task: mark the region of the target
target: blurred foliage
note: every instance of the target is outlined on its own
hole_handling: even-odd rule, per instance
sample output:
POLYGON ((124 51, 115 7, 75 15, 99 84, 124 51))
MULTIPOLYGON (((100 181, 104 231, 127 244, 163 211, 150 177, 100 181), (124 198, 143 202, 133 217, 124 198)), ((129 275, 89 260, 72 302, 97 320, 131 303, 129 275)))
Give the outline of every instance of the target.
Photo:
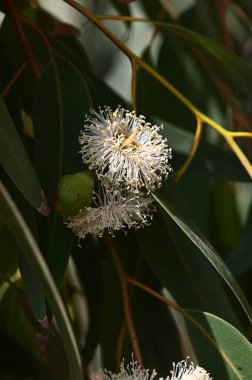
MULTIPOLYGON (((90 376, 102 366, 116 372, 122 359, 129 360, 133 351, 136 360, 147 368, 155 368, 160 376, 168 376, 173 363, 189 356, 208 371, 214 379, 231 380, 252 379, 252 315, 251 306, 252 242, 251 238, 252 212, 251 182, 252 174, 252 96, 252 41, 251 34, 252 12, 250 1, 226 0, 105 1, 87 1, 61 0, 51 14, 42 7, 43 3, 32 0, 3 0, 0 5, 2 20, 0 28, 0 159, 1 163, 0 214, 0 378, 13 380, 44 379, 79 380, 90 376), (149 121, 164 126, 161 132, 171 146, 173 172, 154 196, 157 208, 151 225, 145 228, 102 238, 89 235, 78 244, 73 234, 63 223, 59 192, 64 178, 82 178, 87 168, 82 162, 78 140, 85 116, 92 107, 107 105, 115 109, 119 104, 146 116, 149 121), (74 9, 78 11, 68 23, 62 21, 63 5, 69 14, 74 9), (127 58, 131 67, 122 74, 123 56, 127 58)), ((67 214, 71 215, 71 203, 83 201, 75 183, 73 194, 68 186, 63 196, 68 198, 67 214)), ((90 205, 93 182, 91 178, 87 191, 90 205)))

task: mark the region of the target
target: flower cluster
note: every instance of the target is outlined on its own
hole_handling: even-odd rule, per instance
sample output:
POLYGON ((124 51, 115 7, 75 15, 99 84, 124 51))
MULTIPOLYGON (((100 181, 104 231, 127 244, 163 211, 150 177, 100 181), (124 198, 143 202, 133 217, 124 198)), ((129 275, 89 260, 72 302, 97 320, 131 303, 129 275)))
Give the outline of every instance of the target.
POLYGON ((99 108, 99 112, 93 110, 86 116, 84 128, 80 135, 81 153, 83 162, 88 165, 90 170, 94 170, 98 181, 99 192, 94 192, 94 207, 83 208, 76 216, 65 218, 65 222, 79 238, 84 238, 88 232, 101 236, 106 228, 111 235, 118 230, 131 227, 136 228, 147 225, 151 217, 150 212, 154 209, 151 205, 152 199, 148 194, 161 186, 162 179, 167 177, 171 169, 169 162, 171 158, 171 149, 167 147, 167 142, 159 133, 160 127, 146 122, 144 116, 137 117, 134 111, 130 112, 119 106, 115 111, 106 106, 103 108, 99 108))
POLYGON ((110 234, 113 235, 115 231, 132 227, 136 229, 148 224, 151 217, 150 211, 154 208, 151 206, 152 200, 150 197, 146 197, 133 193, 119 192, 121 193, 115 192, 110 189, 101 188, 102 195, 95 193, 94 199, 95 207, 87 207, 80 211, 77 215, 67 218, 66 222, 68 226, 80 239, 85 237, 89 233, 93 233, 101 237, 106 228, 110 234))
POLYGON ((85 129, 82 133, 80 138, 82 158, 84 163, 88 164, 90 169, 95 169, 98 177, 101 181, 122 189, 137 191, 141 189, 154 190, 161 185, 162 178, 167 176, 171 169, 168 162, 171 157, 171 149, 168 148, 166 141, 158 132, 161 127, 153 126, 145 120, 144 116, 137 117, 134 111, 130 112, 119 107, 114 112, 108 107, 104 107, 99 113, 94 110, 91 111, 91 116, 87 116, 85 129))
POLYGON ((178 364, 173 363, 173 369, 171 372, 171 377, 168 376, 166 380, 211 380, 209 373, 205 372, 207 371, 201 367, 197 366, 196 366, 191 362, 189 365, 187 360, 182 360, 181 362, 177 363, 178 364))
MULTIPOLYGON (((124 360, 120 366, 120 372, 116 374, 111 373, 111 372, 106 370, 102 372, 100 377, 104 380, 153 380, 157 374, 154 369, 150 375, 148 369, 143 369, 132 359, 131 363, 125 367, 124 360)), ((168 376, 165 380, 210 380, 212 379, 209 374, 202 367, 196 366, 192 363, 188 364, 188 360, 183 360, 177 364, 173 363, 173 369, 171 372, 171 377, 168 376)), ((92 380, 98 380, 94 375, 92 380)), ((162 377, 158 380, 164 380, 162 377)))

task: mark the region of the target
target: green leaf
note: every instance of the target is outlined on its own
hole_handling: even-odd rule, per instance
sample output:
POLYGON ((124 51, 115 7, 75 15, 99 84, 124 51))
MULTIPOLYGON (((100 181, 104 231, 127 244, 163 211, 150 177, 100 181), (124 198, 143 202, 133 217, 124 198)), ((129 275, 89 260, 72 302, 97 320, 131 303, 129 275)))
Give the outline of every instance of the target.
POLYGON ((17 243, 22 251, 25 258, 28 262, 39 280, 40 281, 50 307, 55 317, 56 323, 62 338, 65 349, 68 359, 70 378, 72 380, 81 380, 83 379, 81 359, 79 355, 78 349, 72 329, 63 303, 59 293, 48 268, 38 247, 28 227, 19 211, 2 183, 0 183, 0 211, 1 215, 4 219, 7 226, 16 240, 17 243))
POLYGON ((193 310, 187 310, 185 316, 189 335, 198 360, 200 365, 206 369, 214 379, 231 380, 237 380, 252 379, 252 346, 240 332, 231 325, 217 316, 204 312, 193 310))
POLYGON ((124 317, 122 296, 118 274, 115 269, 114 264, 110 256, 108 256, 103 272, 102 283, 102 297, 100 317, 101 319, 101 341, 103 356, 103 363, 105 368, 109 368, 113 372, 117 370, 116 357, 116 352, 118 343, 118 339, 122 325, 124 322, 124 317))
POLYGON ((204 52, 209 59, 209 64, 218 70, 220 75, 225 77, 233 83, 240 86, 248 91, 251 91, 252 81, 252 67, 238 56, 223 47, 214 41, 200 34, 186 28, 170 24, 161 23, 157 23, 168 35, 169 37, 176 38, 186 43, 189 48, 196 47, 202 52, 204 52))
POLYGON ((72 254, 74 258, 80 279, 85 290, 85 294, 87 298, 89 315, 89 326, 83 351, 83 355, 87 365, 92 360, 95 350, 100 340, 101 328, 100 330, 101 322, 101 281, 103 265, 102 258, 100 254, 101 245, 100 247, 101 240, 95 241, 91 235, 87 235, 80 246, 74 245, 72 250, 72 254))
POLYGON ((238 243, 241 230, 241 222, 234 187, 226 181, 213 181, 210 187, 210 202, 209 207, 211 240, 218 251, 224 255, 236 247, 238 243))
POLYGON ((80 148, 79 139, 80 131, 83 126, 84 116, 90 109, 92 102, 88 88, 83 78, 75 67, 68 61, 61 57, 57 56, 51 59, 44 72, 37 95, 35 100, 33 120, 34 124, 35 150, 35 162, 38 173, 49 199, 53 200, 54 190, 56 185, 61 176, 82 171, 84 166, 79 152, 80 148))
MULTIPOLYGON (((33 120, 34 124, 35 146, 35 166, 49 200, 53 202, 58 181, 63 175, 74 174, 78 172, 83 171, 84 167, 79 150, 80 150, 79 139, 80 131, 83 125, 85 115, 89 110, 92 104, 88 88, 83 78, 75 67, 65 59, 57 56, 51 59, 44 72, 42 78, 37 96, 35 100, 33 120)), ((57 285, 61 285, 65 270, 71 251, 74 235, 63 224, 62 218, 57 213, 53 213, 47 220, 40 219, 40 240, 43 247, 42 251, 44 253, 57 285)))
MULTIPOLYGON (((227 298, 218 275, 207 261, 204 256, 197 254, 197 247, 192 243, 178 226, 171 221, 168 215, 163 212, 159 211, 154 216, 150 227, 136 231, 136 236, 141 249, 150 267, 165 288, 167 288, 174 298, 182 307, 199 309, 213 313, 227 320, 239 328, 239 324, 235 314, 227 298)), ((184 201, 179 199, 180 204, 184 201)), ((174 196, 169 194, 171 198, 174 196)))
POLYGON ((199 233, 194 226, 190 225, 181 218, 166 199, 159 195, 152 194, 154 198, 164 210, 180 228, 207 258, 219 273, 224 280, 228 285, 236 296, 242 306, 248 317, 252 323, 252 311, 250 306, 243 292, 236 281, 233 275, 223 261, 218 255, 208 241, 203 237, 199 233))
MULTIPOLYGON (((153 115, 168 121, 173 124, 187 130, 193 130, 195 123, 195 118, 188 108, 183 104, 169 91, 160 83, 142 68, 139 68, 137 72, 137 106, 139 112, 145 115, 153 115), (146 93, 153 94, 150 96, 146 96, 146 93)), ((177 47, 170 49, 166 52, 168 56, 162 66, 158 65, 157 70, 186 96, 191 97, 191 87, 189 87, 187 74, 184 62, 184 58, 177 47), (169 62, 169 66, 167 66, 167 61, 169 62)), ((143 52, 142 59, 153 67, 154 65, 149 49, 143 52)), ((161 51, 165 50, 166 45, 163 45, 161 51)))
POLYGON ((21 296, 18 289, 12 285, 4 292, 3 285, 1 289, 2 296, 0 298, 0 336, 1 344, 0 367, 0 375, 1 379, 10 378, 14 380, 31 378, 43 380, 45 379, 51 379, 48 369, 45 364, 40 358, 35 334, 29 321, 26 316, 22 307, 24 300, 21 301, 21 296))
POLYGON ((42 191, 41 186, 36 175, 23 145, 3 100, 0 95, 0 161, 4 169, 19 190, 32 206, 38 209, 41 205, 42 199, 41 195, 42 191))
POLYGON ((252 259, 251 250, 248 248, 252 246, 252 233, 251 235, 252 227, 252 207, 251 205, 249 214, 243 231, 241 237, 240 241, 237 247, 232 251, 228 257, 226 262, 235 275, 239 275, 245 271, 252 266, 252 259))
POLYGON ((5 276, 9 277, 16 272, 18 265, 13 245, 12 238, 8 230, 4 224, 2 226, 2 220, 0 220, 0 244, 1 248, 0 263, 0 273, 5 276))

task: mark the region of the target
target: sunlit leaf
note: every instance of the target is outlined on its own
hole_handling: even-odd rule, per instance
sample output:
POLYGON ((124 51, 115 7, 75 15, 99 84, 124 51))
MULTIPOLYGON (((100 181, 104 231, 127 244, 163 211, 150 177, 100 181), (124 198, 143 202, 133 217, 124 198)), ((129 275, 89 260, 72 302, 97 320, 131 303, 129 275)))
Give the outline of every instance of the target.
POLYGON ((251 365, 252 359, 252 346, 249 342, 240 332, 227 322, 209 313, 192 310, 188 310, 187 313, 189 318, 186 319, 189 335, 199 362, 207 371, 209 371, 213 379, 232 380, 239 380, 250 379, 252 376, 252 369, 251 365))

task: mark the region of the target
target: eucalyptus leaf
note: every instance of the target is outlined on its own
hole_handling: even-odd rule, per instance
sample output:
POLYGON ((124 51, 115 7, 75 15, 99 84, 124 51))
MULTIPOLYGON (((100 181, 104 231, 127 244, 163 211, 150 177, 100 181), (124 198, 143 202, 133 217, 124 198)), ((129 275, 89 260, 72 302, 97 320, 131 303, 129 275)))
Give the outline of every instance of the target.
POLYGON ((199 364, 209 371, 213 379, 232 380, 237 380, 252 379, 252 345, 240 332, 231 325, 222 319, 209 313, 193 310, 186 310, 186 321, 189 335, 199 362, 199 364))
POLYGON ((207 240, 203 237, 199 233, 195 227, 190 224, 190 225, 182 219, 169 203, 166 199, 158 195, 152 194, 154 198, 164 210, 181 229, 206 257, 208 259, 231 289, 239 301, 247 315, 250 321, 252 322, 252 312, 251 307, 248 302, 243 292, 231 272, 225 264, 221 258, 207 240))
POLYGON ((239 275, 241 274, 252 266, 252 257, 250 248, 248 248, 252 246, 252 233, 251 235, 252 227, 252 205, 251 205, 249 214, 239 243, 237 247, 232 250, 227 258, 226 262, 235 275, 239 275))
POLYGON ((41 205, 42 199, 41 195, 42 189, 22 142, 14 125, 10 116, 7 108, 1 96, 0 97, 0 161, 6 172, 23 195, 32 206, 38 209, 41 205))
POLYGON ((45 363, 41 360, 35 335, 35 333, 23 309, 24 301, 20 303, 20 296, 19 291, 15 286, 10 286, 2 295, 0 299, 0 338, 1 344, 0 367, 0 378, 5 379, 10 378, 14 380, 30 378, 44 380, 45 378, 49 380, 51 377, 49 371, 45 363))
POLYGON ((175 38, 183 42, 190 48, 195 47, 205 54, 208 59, 211 66, 217 69, 220 74, 233 83, 248 91, 250 91, 252 84, 252 66, 231 51, 223 47, 214 41, 192 30, 180 26, 162 23, 157 23, 167 34, 169 38, 175 38))
POLYGON ((66 312, 65 307, 45 261, 28 227, 19 211, 2 183, 0 183, 0 211, 1 215, 4 219, 7 226, 16 240, 17 243, 22 251, 24 256, 36 274, 40 282, 46 296, 49 305, 55 317, 56 322, 59 329, 68 359, 69 371, 71 380, 83 380, 81 359, 79 353, 71 325, 66 312))
MULTIPOLYGON (((187 237, 184 233, 170 218, 170 217, 159 209, 154 216, 151 224, 148 228, 136 230, 136 235, 140 248, 150 267, 159 280, 163 287, 169 290, 173 297, 180 306, 187 308, 193 308, 207 311, 217 315, 225 319, 240 329, 240 325, 232 307, 224 291, 220 278, 204 256, 197 254, 197 248, 187 237)), ((179 201, 182 203, 183 198, 179 201)), ((172 198, 172 194, 168 195, 172 198)))
MULTIPOLYGON (((34 124, 35 146, 35 166, 50 202, 54 203, 56 194, 56 188, 58 182, 62 176, 73 174, 84 170, 84 165, 81 160, 79 140, 80 131, 83 126, 84 116, 90 109, 92 102, 89 91, 84 79, 76 68, 69 61, 59 56, 55 56, 49 63, 45 69, 35 101, 33 120, 34 124)), ((39 235, 43 250, 51 271, 58 286, 61 286, 68 260, 71 253, 71 249, 74 237, 71 231, 65 227, 61 216, 55 212, 46 220, 39 219, 39 235)))

